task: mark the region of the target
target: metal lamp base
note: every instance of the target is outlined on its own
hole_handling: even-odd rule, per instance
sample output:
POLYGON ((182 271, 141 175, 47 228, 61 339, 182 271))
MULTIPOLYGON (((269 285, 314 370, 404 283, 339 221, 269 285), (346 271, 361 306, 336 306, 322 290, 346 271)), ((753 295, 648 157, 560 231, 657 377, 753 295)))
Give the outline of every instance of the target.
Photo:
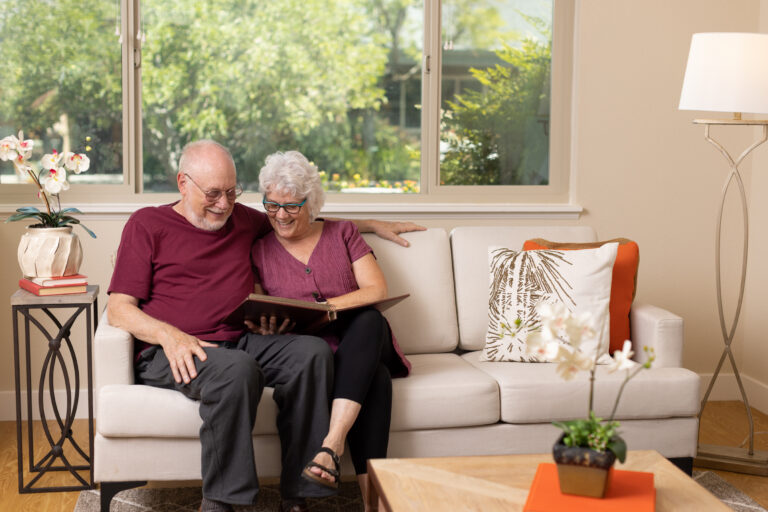
POLYGON ((699 445, 697 455, 694 459, 694 466, 705 468, 721 470, 763 476, 768 476, 768 451, 754 450, 751 456, 746 448, 733 447, 713 445, 699 445))

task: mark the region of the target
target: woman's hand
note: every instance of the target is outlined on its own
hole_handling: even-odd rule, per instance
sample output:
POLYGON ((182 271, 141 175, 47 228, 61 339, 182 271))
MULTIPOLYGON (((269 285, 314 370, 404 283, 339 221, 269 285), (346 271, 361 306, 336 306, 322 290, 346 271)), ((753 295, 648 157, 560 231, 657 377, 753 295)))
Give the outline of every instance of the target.
POLYGON ((261 335, 285 334, 295 327, 295 322, 292 322, 289 318, 285 318, 278 328, 276 316, 265 317, 266 315, 262 315, 258 325, 249 320, 244 321, 250 332, 261 335))

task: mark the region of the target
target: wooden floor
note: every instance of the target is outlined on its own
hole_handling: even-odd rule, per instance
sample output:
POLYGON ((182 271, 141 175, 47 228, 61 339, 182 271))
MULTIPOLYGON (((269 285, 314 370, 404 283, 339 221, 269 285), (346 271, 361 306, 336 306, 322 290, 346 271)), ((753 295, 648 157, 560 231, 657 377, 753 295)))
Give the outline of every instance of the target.
MULTIPOLYGON (((18 494, 18 470, 15 422, 0 422, 0 511, 29 512, 72 512, 77 501, 79 492, 65 492, 30 494, 18 494)), ((736 446, 740 445, 747 435, 748 431, 745 409, 740 402, 710 402, 705 409, 701 426, 700 439, 702 443, 736 446)), ((715 471, 723 478, 749 495, 768 510, 768 477, 760 477, 720 471, 715 471)), ((768 432, 768 415, 752 410, 755 423, 755 449, 768 451, 768 433, 757 433, 768 432)), ((74 438, 83 446, 87 446, 87 422, 79 419, 74 426, 74 438)), ((61 472, 45 482, 49 485, 71 485, 74 479, 61 472)), ((35 422, 35 447, 39 457, 42 456, 43 429, 40 422, 35 422)), ((74 458, 74 454, 69 450, 64 453, 74 458)), ((28 473, 25 477, 25 485, 30 480, 28 473)), ((81 473, 87 480, 87 474, 81 473)))

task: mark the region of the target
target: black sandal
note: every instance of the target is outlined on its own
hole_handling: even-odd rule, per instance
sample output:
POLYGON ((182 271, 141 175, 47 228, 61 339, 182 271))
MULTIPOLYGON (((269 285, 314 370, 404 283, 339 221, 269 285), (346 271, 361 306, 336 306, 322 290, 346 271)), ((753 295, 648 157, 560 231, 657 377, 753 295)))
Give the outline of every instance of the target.
POLYGON ((335 465, 335 469, 331 469, 317 463, 312 460, 307 464, 302 472, 302 477, 314 483, 318 483, 324 486, 334 489, 338 489, 339 485, 340 469, 340 461, 338 456, 332 449, 322 446, 317 453, 324 452, 330 455, 335 465), (335 480, 331 481, 314 473, 309 469, 316 467, 332 476, 335 480))

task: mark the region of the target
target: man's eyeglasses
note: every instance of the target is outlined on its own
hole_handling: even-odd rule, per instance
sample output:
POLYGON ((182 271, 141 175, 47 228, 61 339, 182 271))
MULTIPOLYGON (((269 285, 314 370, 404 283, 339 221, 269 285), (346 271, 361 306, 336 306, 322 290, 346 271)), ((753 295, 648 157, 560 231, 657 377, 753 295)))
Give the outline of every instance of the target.
POLYGON ((300 203, 290 203, 282 204, 264 199, 262 202, 266 211, 272 213, 276 213, 282 208, 289 214, 295 214, 299 212, 301 208, 305 203, 307 199, 306 198, 300 203))
POLYGON ((196 183, 189 174, 185 173, 184 174, 204 195, 207 201, 212 202, 216 202, 222 195, 226 195, 227 199, 232 202, 243 193, 242 185, 238 184, 234 187, 225 191, 217 189, 209 190, 205 190, 196 183))

